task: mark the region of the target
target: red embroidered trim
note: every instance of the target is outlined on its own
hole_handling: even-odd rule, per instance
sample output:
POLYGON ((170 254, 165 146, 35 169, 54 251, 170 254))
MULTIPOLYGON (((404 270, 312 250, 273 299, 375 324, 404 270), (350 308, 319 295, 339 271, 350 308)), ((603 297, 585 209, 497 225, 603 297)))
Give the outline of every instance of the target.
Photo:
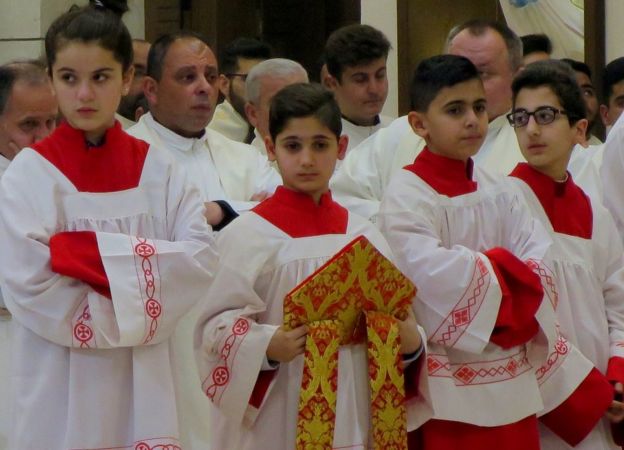
POLYGON ((433 334, 430 340, 440 345, 449 347, 454 345, 474 319, 484 300, 486 294, 489 288, 490 280, 490 274, 486 265, 481 259, 477 259, 471 282, 462 297, 449 314, 441 325, 433 334))
POLYGON ((533 367, 529 363, 525 348, 516 353, 516 354, 496 360, 486 361, 474 361, 469 363, 451 364, 448 360, 447 356, 442 354, 432 354, 428 355, 427 362, 428 373, 430 377, 437 377, 450 378, 454 379, 456 385, 461 386, 475 385, 497 383, 515 378, 533 367))
POLYGON ((79 343, 80 341, 79 348, 91 348, 90 344, 95 344, 94 333, 92 329, 88 323, 90 323, 92 318, 91 317, 88 304, 83 309, 81 314, 79 315, 73 328, 73 336, 79 343))
POLYGON ((565 338, 558 333, 557 341, 554 346, 553 350, 549 355, 546 362, 535 371, 537 381, 540 385, 548 379, 554 368, 561 366, 566 358, 570 350, 569 344, 565 338))
POLYGON ((230 380, 230 371, 232 364, 230 357, 234 357, 244 338, 251 328, 250 322, 244 318, 238 318, 232 327, 230 335, 225 339, 224 343, 219 352, 220 364, 215 367, 207 378, 202 382, 202 388, 208 397, 214 402, 219 400, 215 398, 218 388, 222 388, 228 384, 230 380), (206 383, 212 381, 208 387, 204 387, 206 383))
MULTIPOLYGON (((91 448, 81 447, 80 450, 182 450, 182 448, 177 438, 169 437, 161 437, 155 438, 143 439, 127 446, 108 447, 104 448, 100 447, 98 448, 91 448), (150 441, 157 441, 159 443, 149 444, 150 441)), ((80 449, 70 449, 73 450, 78 450, 80 449)))
POLYGON ((171 444, 156 444, 155 446, 151 446, 148 444, 144 442, 139 442, 134 448, 134 450, 182 450, 182 447, 177 445, 171 444))
MULTIPOLYGON (((158 319, 162 313, 162 305, 155 296, 156 290, 156 278, 154 275, 154 269, 151 258, 156 255, 156 250, 154 246, 148 243, 146 239, 136 237, 139 243, 135 245, 134 249, 135 255, 141 258, 141 268, 143 272, 144 290, 147 299, 144 302, 145 313, 151 320, 148 333, 143 343, 145 344, 152 340, 156 332, 158 325, 158 319)), ((141 280, 139 277, 139 284, 141 284, 141 280)))
POLYGON ((555 277, 552 271, 541 261, 533 259, 526 260, 526 265, 535 273, 540 277, 544 293, 548 298, 554 310, 556 311, 558 300, 558 293, 556 285, 554 281, 555 277))

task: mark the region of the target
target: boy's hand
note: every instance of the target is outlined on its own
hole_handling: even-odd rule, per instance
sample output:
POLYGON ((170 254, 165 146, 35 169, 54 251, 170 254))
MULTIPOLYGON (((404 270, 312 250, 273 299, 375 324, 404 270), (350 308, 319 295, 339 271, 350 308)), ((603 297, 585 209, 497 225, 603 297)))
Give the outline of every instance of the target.
POLYGON ((266 353, 268 359, 284 363, 289 362, 297 356, 303 353, 305 349, 307 330, 306 324, 289 331, 285 331, 283 327, 278 328, 270 340, 266 353))
POLYGON ((616 400, 613 400, 611 405, 607 411, 606 416, 612 423, 620 423, 624 418, 624 403, 620 400, 622 400, 622 394, 624 391, 624 386, 619 382, 615 384, 616 400))
POLYGON ((411 354, 418 350, 422 344, 422 339, 418 329, 418 324, 414 313, 411 307, 408 310, 408 317, 403 321, 398 320, 398 324, 400 339, 400 350, 402 354, 411 354))
POLYGON ((214 202, 205 202, 205 210, 204 214, 208 224, 214 227, 223 221, 224 217, 224 213, 221 207, 218 203, 214 202))

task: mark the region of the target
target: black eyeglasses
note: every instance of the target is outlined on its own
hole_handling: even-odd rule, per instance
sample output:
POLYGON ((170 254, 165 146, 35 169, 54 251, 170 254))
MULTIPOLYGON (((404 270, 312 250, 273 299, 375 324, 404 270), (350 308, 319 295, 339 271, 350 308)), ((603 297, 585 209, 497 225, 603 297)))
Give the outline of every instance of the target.
POLYGON ((515 128, 523 127, 527 125, 531 116, 533 116, 537 124, 542 125, 546 125, 554 122, 559 115, 567 115, 566 111, 548 106, 542 106, 531 112, 524 109, 516 109, 506 116, 511 126, 515 128))
POLYGON ((248 74, 232 73, 228 73, 224 75, 229 78, 240 77, 244 83, 245 80, 246 81, 248 74))

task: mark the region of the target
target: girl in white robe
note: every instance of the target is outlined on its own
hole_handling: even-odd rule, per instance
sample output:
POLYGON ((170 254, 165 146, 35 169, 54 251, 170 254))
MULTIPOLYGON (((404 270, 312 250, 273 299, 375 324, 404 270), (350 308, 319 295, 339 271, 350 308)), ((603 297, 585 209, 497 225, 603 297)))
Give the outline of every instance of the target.
POLYGON ((1 180, 0 245, 0 275, 7 305, 14 321, 12 377, 15 418, 9 445, 13 449, 180 449, 176 381, 170 338, 180 318, 205 294, 215 269, 216 253, 210 231, 202 215, 203 207, 198 191, 189 188, 185 176, 166 153, 125 134, 114 117, 122 92, 127 92, 132 76, 131 36, 116 14, 99 6, 66 13, 54 22, 45 37, 49 71, 65 121, 51 136, 18 154, 1 180))

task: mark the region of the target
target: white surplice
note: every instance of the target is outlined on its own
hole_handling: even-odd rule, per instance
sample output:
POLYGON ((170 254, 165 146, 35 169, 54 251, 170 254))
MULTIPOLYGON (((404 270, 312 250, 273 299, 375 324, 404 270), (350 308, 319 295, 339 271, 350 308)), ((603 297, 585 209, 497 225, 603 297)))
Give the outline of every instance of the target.
POLYGON ((10 449, 129 449, 180 448, 176 386, 179 368, 175 367, 170 338, 179 320, 196 302, 204 297, 214 273, 217 259, 213 237, 203 218, 201 197, 166 151, 150 147, 144 162, 137 187, 115 192, 81 193, 59 169, 33 149, 24 149, 13 161, 1 181, 0 238, 0 271, 6 303, 14 317, 12 375, 15 418, 10 449), (62 231, 94 231, 113 300, 100 295, 84 282, 52 272, 50 265, 49 238, 62 231))
POLYGON ((604 204, 613 216, 617 229, 622 240, 624 240, 624 189, 622 189, 621 181, 624 176, 624 113, 617 120, 607 135, 604 146, 602 164, 600 167, 600 176, 602 180, 604 195, 604 204))
MULTIPOLYGON (((228 380, 216 386, 211 421, 215 431, 212 449, 256 449, 289 450, 295 448, 296 425, 303 364, 302 354, 289 363, 281 363, 258 410, 248 403, 259 373, 263 367, 267 346, 277 327, 283 323, 283 297, 357 236, 363 235, 387 257, 391 253, 380 233, 369 222, 352 214, 348 214, 348 226, 345 234, 331 234, 294 238, 264 218, 253 212, 238 219, 218 235, 218 248, 222 256, 217 275, 209 293, 211 299, 198 323, 195 338, 196 353, 204 390, 211 390, 211 384, 220 379, 216 374, 227 348, 228 380)), ((369 437, 369 382, 366 344, 342 346, 339 350, 336 421, 333 449, 369 449, 372 444, 369 437)), ((408 430, 414 429, 430 417, 426 379, 423 368, 418 387, 420 395, 408 400, 408 430)))
POLYGON ((501 303, 501 289, 490 260, 482 253, 496 247, 503 247, 523 261, 531 260, 539 265, 538 272, 545 272, 540 262, 551 242, 546 231, 508 190, 501 189, 499 179, 475 166, 473 179, 479 185, 476 191, 453 197, 440 194, 412 171, 400 170, 390 182, 379 211, 378 224, 395 254, 397 265, 419 288, 414 306, 418 318, 428 335, 428 356, 429 386, 436 419, 461 422, 487 427, 511 424, 533 414, 548 413, 561 404, 592 370, 592 365, 572 346, 556 333, 552 305, 554 293, 550 289, 547 273, 540 276, 545 292, 537 315, 545 341, 538 335, 526 344, 504 349, 490 341, 501 303), (557 345, 563 345, 565 351, 560 355, 557 345))
MULTIPOLYGON (((595 366, 602 374, 606 373, 610 357, 624 357, 624 262, 623 251, 612 217, 601 204, 592 202, 592 227, 591 240, 555 231, 540 201, 529 185, 521 179, 510 177, 509 181, 521 194, 533 215, 549 232, 554 242, 544 260, 555 276, 559 299, 556 309, 556 316, 562 332, 595 366)), ((609 423, 604 417, 586 438, 573 448, 583 450, 616 450, 620 448, 612 441, 609 423)), ((572 448, 544 427, 541 431, 543 450, 568 450, 572 448)))
POLYGON ((229 139, 238 142, 244 142, 249 132, 250 125, 234 108, 226 98, 224 101, 216 106, 215 112, 211 121, 208 125, 208 129, 216 131, 229 139))
MULTIPOLYGON (((0 450, 8 450, 8 439, 11 419, 10 404, 9 400, 11 391, 10 384, 10 374, 11 320, 10 313, 5 308, 4 301, 0 292, 0 398, 5 400, 0 402, 0 450)), ((0 179, 9 166, 10 161, 0 154, 0 179)))
MULTIPOLYGON (((412 162, 425 145, 424 140, 414 133, 407 120, 407 116, 402 116, 364 141, 358 146, 349 151, 335 177, 332 178, 330 185, 337 200, 351 211, 374 221, 379 208, 379 203, 393 174, 412 162)), ((518 162, 524 161, 513 129, 509 124, 506 118, 503 114, 489 123, 486 139, 474 159, 475 164, 493 173, 508 174, 518 162)))
POLYGON ((211 129, 207 129, 201 138, 186 138, 175 133, 160 124, 149 113, 142 116, 136 126, 129 129, 128 133, 151 144, 170 151, 180 165, 187 170, 190 180, 198 186, 205 201, 225 200, 238 212, 247 211, 258 203, 250 200, 253 195, 262 192, 273 193, 277 185, 281 184, 281 178, 264 157, 252 146, 231 140, 211 129))

